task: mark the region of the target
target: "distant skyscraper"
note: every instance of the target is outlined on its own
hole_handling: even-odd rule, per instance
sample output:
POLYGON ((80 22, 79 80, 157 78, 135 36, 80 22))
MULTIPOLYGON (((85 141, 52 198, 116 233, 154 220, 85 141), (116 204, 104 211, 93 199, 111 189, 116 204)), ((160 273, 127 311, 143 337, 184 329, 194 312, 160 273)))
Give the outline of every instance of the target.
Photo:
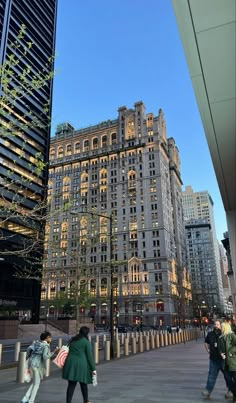
POLYGON ((214 305, 219 310, 224 311, 224 297, 220 261, 218 242, 216 236, 213 207, 213 202, 210 195, 207 191, 198 192, 194 192, 191 186, 187 186, 183 192, 183 204, 184 216, 186 224, 186 233, 188 253, 188 262, 192 277, 193 283, 193 304, 199 305, 201 299, 207 302, 209 311, 212 312, 214 305))
POLYGON ((63 308, 57 309, 57 300, 62 294, 67 295, 76 282, 88 283, 89 295, 93 300, 90 308, 81 306, 81 316, 94 316, 97 323, 109 323, 109 296, 111 291, 109 262, 112 256, 114 271, 114 279, 113 290, 116 308, 119 312, 119 322, 137 324, 141 322, 152 325, 165 325, 190 317, 190 308, 191 290, 186 262, 185 233, 183 220, 180 163, 179 153, 173 138, 167 139, 165 119, 161 109, 156 117, 152 113, 146 114, 143 102, 136 102, 133 109, 119 108, 118 119, 105 121, 97 125, 78 130, 67 124, 58 125, 56 136, 52 139, 50 152, 49 193, 52 217, 47 226, 46 242, 47 260, 46 266, 48 278, 42 286, 42 314, 45 315, 49 296, 49 315, 63 314, 63 308), (96 213, 112 216, 113 230, 111 253, 109 237, 109 219, 96 217, 96 213), (79 214, 70 214, 62 208, 68 205, 79 214), (94 214, 93 218, 86 214, 86 209, 94 214), (82 272, 87 269, 88 277, 82 272))
MULTIPOLYGON (((12 252, 22 247, 29 237, 37 238, 40 227, 34 219, 22 220, 20 213, 7 220, 5 207, 16 201, 24 211, 33 211, 45 197, 47 180, 47 166, 39 175, 35 169, 36 155, 40 152, 40 158, 44 163, 48 161, 50 135, 50 122, 49 118, 51 107, 52 85, 52 78, 39 88, 35 87, 32 91, 27 91, 23 80, 20 80, 20 76, 25 70, 25 79, 30 82, 41 74, 48 74, 54 66, 48 62, 54 55, 57 0, 0 0, 0 65, 2 66, 14 56, 18 63, 11 63, 10 67, 14 73, 10 83, 11 88, 16 88, 22 91, 20 96, 11 105, 10 94, 4 91, 4 82, 0 79, 0 97, 7 96, 9 103, 1 104, 0 117, 1 128, 0 139, 0 184, 1 218, 0 225, 2 229, 1 234, 0 249, 12 252), (13 134, 3 135, 3 129, 15 127, 13 134), (27 42, 31 45, 25 55, 22 50, 27 42), (25 33, 23 38, 17 38, 23 25, 25 33), (49 107, 45 111, 45 105, 49 107)), ((17 279, 14 272, 27 264, 26 261, 13 256, 9 257, 6 252, 1 261, 0 280, 0 299, 6 308, 8 303, 18 311, 23 311, 33 316, 33 320, 37 320, 40 288, 39 282, 17 279)))

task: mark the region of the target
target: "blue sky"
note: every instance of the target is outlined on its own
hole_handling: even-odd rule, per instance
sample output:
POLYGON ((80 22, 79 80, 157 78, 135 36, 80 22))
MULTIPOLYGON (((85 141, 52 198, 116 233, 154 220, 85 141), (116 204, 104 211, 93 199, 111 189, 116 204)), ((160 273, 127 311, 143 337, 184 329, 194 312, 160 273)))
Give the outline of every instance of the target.
POLYGON ((136 101, 142 100, 146 106, 146 112, 157 114, 159 109, 163 109, 167 124, 167 137, 174 137, 180 152, 182 178, 184 185, 192 185, 194 191, 208 190, 213 199, 217 234, 218 239, 222 239, 223 232, 227 230, 225 214, 196 101, 177 26, 171 0, 59 0, 57 27, 56 55, 56 74, 54 82, 53 115, 53 133, 57 124, 67 121, 77 128, 85 127, 109 119, 116 119, 118 107, 125 105, 131 109, 136 101))

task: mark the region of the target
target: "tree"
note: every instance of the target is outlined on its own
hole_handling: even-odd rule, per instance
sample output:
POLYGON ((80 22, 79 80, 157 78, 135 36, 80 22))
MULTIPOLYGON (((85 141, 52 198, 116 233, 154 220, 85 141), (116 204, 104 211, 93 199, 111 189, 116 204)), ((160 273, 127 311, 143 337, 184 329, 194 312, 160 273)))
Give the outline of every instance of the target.
POLYGON ((26 26, 22 25, 15 41, 9 44, 12 53, 7 53, 6 59, 0 67, 0 138, 3 149, 10 149, 16 155, 15 159, 1 159, 0 196, 0 238, 1 244, 0 255, 10 255, 26 257, 33 256, 35 252, 38 260, 38 251, 42 250, 44 234, 44 226, 47 216, 46 182, 47 172, 47 150, 36 150, 32 156, 33 145, 28 133, 34 131, 38 133, 48 132, 50 125, 50 104, 45 94, 45 88, 51 85, 53 74, 54 57, 50 57, 43 69, 38 68, 31 62, 34 45, 29 39, 26 26), (39 98, 45 99, 41 113, 35 108, 33 102, 39 98), (21 236, 17 238, 18 232, 27 234, 21 236), (19 114, 19 103, 23 108, 19 114), (14 227, 18 227, 19 231, 15 231, 14 227), (21 164, 24 168, 18 168, 21 164))

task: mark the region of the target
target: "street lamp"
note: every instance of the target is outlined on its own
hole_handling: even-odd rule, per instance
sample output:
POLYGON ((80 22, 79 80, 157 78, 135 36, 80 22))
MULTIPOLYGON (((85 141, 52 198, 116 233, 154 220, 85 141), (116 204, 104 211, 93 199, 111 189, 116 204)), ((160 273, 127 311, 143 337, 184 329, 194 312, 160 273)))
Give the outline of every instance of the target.
POLYGON ((91 217, 95 216, 105 218, 109 220, 109 237, 110 257, 110 282, 111 286, 110 297, 110 354, 111 358, 114 358, 114 326, 113 305, 114 301, 113 288, 113 277, 112 256, 112 215, 107 215, 85 210, 86 211, 71 211, 70 214, 87 214, 93 216, 91 217))

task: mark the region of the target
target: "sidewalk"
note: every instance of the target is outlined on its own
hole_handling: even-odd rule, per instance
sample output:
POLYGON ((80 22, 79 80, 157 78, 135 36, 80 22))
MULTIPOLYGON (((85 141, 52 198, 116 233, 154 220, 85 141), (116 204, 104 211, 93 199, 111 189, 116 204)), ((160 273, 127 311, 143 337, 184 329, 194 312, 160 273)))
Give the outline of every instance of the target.
MULTIPOLYGON (((173 403, 201 403, 205 400, 201 397, 201 390, 204 389, 208 370, 208 356, 203 345, 203 338, 197 342, 194 341, 183 344, 174 345, 156 350, 101 364, 97 367, 98 379, 97 387, 89 386, 89 397, 92 403, 173 403)), ((65 398, 67 382, 61 379, 61 371, 57 369, 53 369, 51 376, 42 383, 35 403, 65 403, 65 398)), ((15 377, 16 369, 0 370, 0 403, 20 403, 25 390, 27 389, 28 385, 20 385, 15 383, 15 377)), ((222 374, 220 374, 215 389, 212 394, 211 401, 217 403, 225 403, 224 395, 226 389, 222 374)), ((77 387, 74 397, 73 403, 82 403, 79 385, 77 387)))

